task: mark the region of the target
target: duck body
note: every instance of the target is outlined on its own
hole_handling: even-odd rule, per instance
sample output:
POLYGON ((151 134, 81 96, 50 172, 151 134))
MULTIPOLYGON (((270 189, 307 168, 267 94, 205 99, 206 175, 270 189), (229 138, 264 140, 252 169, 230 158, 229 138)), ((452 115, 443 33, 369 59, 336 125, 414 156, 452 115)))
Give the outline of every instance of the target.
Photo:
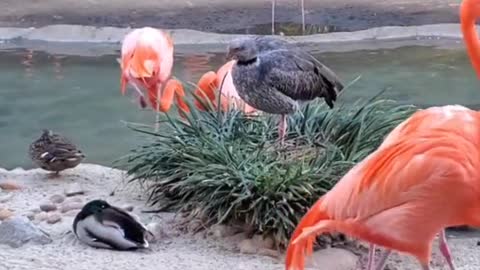
POLYGON ((29 155, 33 162, 41 168, 45 170, 57 173, 66 169, 73 168, 79 165, 85 157, 81 150, 67 138, 61 135, 45 129, 40 137, 31 144, 29 148, 29 155))
POLYGON ((73 226, 73 230, 78 239, 83 243, 93 247, 120 250, 132 250, 148 248, 149 244, 147 240, 147 234, 151 234, 146 227, 125 211, 119 208, 113 206, 102 200, 93 200, 86 204, 74 219, 73 226))

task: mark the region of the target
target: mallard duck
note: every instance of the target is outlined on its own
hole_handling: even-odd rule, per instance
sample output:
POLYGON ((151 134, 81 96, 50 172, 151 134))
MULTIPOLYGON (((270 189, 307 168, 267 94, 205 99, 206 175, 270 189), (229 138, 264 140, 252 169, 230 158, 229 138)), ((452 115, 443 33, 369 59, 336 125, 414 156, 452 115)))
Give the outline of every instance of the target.
POLYGON ((122 250, 132 250, 144 248, 148 248, 149 244, 146 236, 153 236, 146 227, 125 211, 109 204, 103 200, 94 200, 87 203, 77 215, 74 220, 73 225, 73 230, 78 239, 82 242, 92 247, 113 249, 122 250))
POLYGON ((42 135, 30 145, 29 154, 32 161, 44 170, 53 171, 57 176, 61 170, 62 171, 66 169, 73 168, 80 164, 85 157, 85 155, 69 140, 62 135, 53 133, 51 130, 44 129, 42 135))

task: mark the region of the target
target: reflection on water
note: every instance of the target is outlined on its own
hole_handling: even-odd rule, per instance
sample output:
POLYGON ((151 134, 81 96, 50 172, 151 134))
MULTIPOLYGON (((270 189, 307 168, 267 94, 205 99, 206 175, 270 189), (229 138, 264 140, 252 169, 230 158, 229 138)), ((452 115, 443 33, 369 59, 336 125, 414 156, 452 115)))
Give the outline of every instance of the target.
MULTIPOLYGON (((119 88, 119 70, 116 60, 117 55, 97 57, 75 57, 59 55, 49 55, 39 51, 24 50, 0 52, 0 155, 0 167, 13 168, 19 166, 28 168, 32 166, 27 156, 28 145, 34 139, 39 136, 42 128, 49 128, 71 137, 87 155, 87 162, 98 163, 107 165, 136 145, 139 138, 137 134, 125 128, 122 121, 152 123, 155 117, 151 111, 140 109, 137 101, 129 96, 121 96, 119 88)), ((385 88, 389 89, 384 96, 398 100, 403 103, 412 103, 422 106, 457 103, 475 107, 480 103, 479 85, 463 50, 440 50, 424 47, 408 47, 394 50, 359 51, 347 53, 331 53, 318 55, 319 59, 336 71, 344 81, 349 82, 361 74, 361 79, 341 96, 340 101, 349 103, 361 98, 370 97, 385 88)), ((184 81, 197 82, 201 75, 210 70, 216 71, 224 62, 224 55, 212 54, 177 54, 173 75, 184 81)))

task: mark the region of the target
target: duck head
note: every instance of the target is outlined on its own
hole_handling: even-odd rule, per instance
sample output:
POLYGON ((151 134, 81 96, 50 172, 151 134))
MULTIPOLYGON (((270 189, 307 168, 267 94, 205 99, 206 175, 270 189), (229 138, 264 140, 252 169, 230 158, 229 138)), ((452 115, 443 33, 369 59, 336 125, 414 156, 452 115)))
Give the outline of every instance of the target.
POLYGON ((86 215, 90 215, 102 212, 104 210, 111 207, 106 201, 102 200, 93 200, 84 205, 83 209, 82 207, 82 212, 86 215))

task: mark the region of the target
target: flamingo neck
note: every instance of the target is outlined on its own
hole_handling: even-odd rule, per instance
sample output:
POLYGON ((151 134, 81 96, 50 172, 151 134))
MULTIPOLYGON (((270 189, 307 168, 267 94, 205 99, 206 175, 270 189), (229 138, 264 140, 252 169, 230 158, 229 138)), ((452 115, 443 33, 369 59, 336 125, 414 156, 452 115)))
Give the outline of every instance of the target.
POLYGON ((480 78, 480 41, 477 34, 475 22, 476 22, 476 17, 474 11, 477 8, 473 6, 476 4, 474 0, 464 0, 460 9, 461 27, 466 48, 472 65, 476 72, 478 77, 480 78))

